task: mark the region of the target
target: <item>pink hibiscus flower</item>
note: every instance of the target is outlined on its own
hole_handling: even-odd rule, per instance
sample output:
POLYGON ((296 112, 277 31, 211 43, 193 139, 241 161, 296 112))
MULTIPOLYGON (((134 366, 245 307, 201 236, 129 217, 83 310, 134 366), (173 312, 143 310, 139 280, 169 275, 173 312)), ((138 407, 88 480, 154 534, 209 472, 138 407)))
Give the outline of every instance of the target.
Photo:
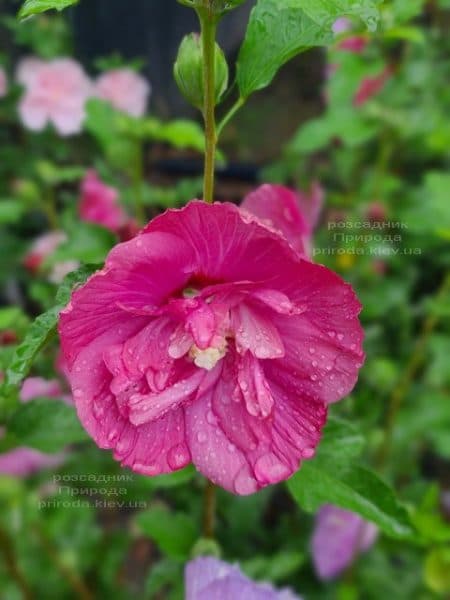
MULTIPOLYGON (((26 477, 40 470, 59 466, 64 458, 62 454, 51 455, 26 447, 18 447, 4 453, 0 454, 0 474, 4 474, 19 477, 26 477)), ((31 377, 24 380, 20 394, 20 398, 22 402, 28 402, 38 397, 63 398, 63 392, 58 381, 54 380, 46 380, 40 377, 31 377)), ((4 432, 0 431, 0 438, 4 432)))
POLYGON ((318 183, 314 183, 309 194, 294 191, 283 186, 267 184, 261 186, 256 190, 247 195, 241 205, 242 209, 254 215, 265 224, 280 231, 298 253, 309 256, 311 249, 312 234, 318 220, 322 208, 324 195, 323 190, 318 183))
POLYGON ((377 527, 356 514, 331 505, 324 505, 318 513, 311 546, 314 565, 320 579, 327 580, 335 578, 353 564, 359 554, 368 550, 374 543, 378 534, 377 527))
POLYGON ((343 398, 353 387, 363 360, 362 343, 363 333, 357 317, 361 307, 351 287, 329 270, 302 259, 281 235, 229 203, 210 205, 194 200, 181 210, 170 210, 157 217, 133 240, 117 245, 108 255, 104 269, 92 276, 85 285, 73 292, 70 303, 60 314, 59 331, 77 411, 83 425, 101 448, 113 449, 115 458, 138 473, 155 475, 180 469, 191 462, 210 480, 236 494, 250 494, 267 485, 284 480, 297 470, 302 460, 313 457, 326 417, 328 404, 343 398))
POLYGON ((0 98, 5 97, 8 91, 8 79, 5 71, 1 66, 0 68, 0 98))
POLYGON ((19 105, 19 111, 22 121, 26 127, 34 131, 42 131, 48 123, 52 123, 57 131, 63 136, 80 133, 85 115, 85 102, 92 94, 92 85, 82 68, 76 61, 66 58, 61 58, 46 62, 34 60, 19 67, 17 77, 25 87, 25 92, 19 105))
POLYGON ((125 68, 105 72, 97 79, 95 87, 95 94, 100 98, 110 102, 113 107, 130 115, 136 117, 142 117, 145 113, 151 89, 147 80, 132 70, 125 68))
POLYGON ((81 220, 98 224, 114 232, 118 232, 120 228, 124 226, 127 220, 127 216, 124 210, 118 201, 119 194, 116 189, 103 183, 98 177, 97 173, 93 170, 89 170, 86 175, 81 185, 81 197, 79 205, 79 215, 81 220))
POLYGON ((387 82, 393 74, 393 70, 391 66, 387 66, 379 75, 372 77, 367 77, 363 79, 353 99, 353 104, 357 107, 363 105, 371 98, 381 92, 387 82))

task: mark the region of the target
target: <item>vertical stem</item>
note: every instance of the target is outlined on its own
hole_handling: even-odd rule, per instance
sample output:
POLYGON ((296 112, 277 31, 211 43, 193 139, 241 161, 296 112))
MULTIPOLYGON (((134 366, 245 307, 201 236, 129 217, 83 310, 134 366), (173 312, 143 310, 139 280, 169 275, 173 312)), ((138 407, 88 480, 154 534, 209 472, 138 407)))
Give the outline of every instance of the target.
MULTIPOLYGON (((380 449, 378 457, 378 463, 380 467, 384 467, 390 452, 396 419, 406 396, 416 374, 423 361, 428 341, 439 321, 439 316, 434 313, 427 316, 423 324, 421 334, 417 341, 412 354, 404 372, 393 392, 389 401, 388 410, 385 428, 384 441, 380 449)), ((438 302, 447 296, 450 286, 450 274, 447 274, 444 279, 435 297, 438 302)))
POLYGON ((136 144, 132 176, 134 200, 135 200, 135 215, 139 225, 142 226, 146 223, 146 217, 143 199, 143 182, 144 178, 143 165, 143 150, 141 141, 137 141, 136 144))
POLYGON ((6 567, 11 577, 15 582, 20 590, 24 600, 32 600, 34 596, 17 564, 13 543, 8 533, 4 530, 0 528, 0 551, 3 555, 6 567))
POLYGON ((44 190, 44 211, 47 217, 48 222, 51 230, 55 231, 58 230, 58 216, 56 208, 55 195, 55 191, 50 186, 44 190))
POLYGON ((198 11, 201 27, 201 32, 203 56, 204 98, 203 114, 205 127, 205 150, 204 173, 204 183, 203 200, 209 203, 213 202, 214 189, 215 161, 217 139, 215 119, 215 40, 217 28, 217 20, 211 9, 210 0, 205 0, 204 7, 198 11))
POLYGON ((204 538, 214 538, 215 515, 216 499, 216 490, 214 484, 210 481, 206 479, 206 484, 204 494, 204 538))

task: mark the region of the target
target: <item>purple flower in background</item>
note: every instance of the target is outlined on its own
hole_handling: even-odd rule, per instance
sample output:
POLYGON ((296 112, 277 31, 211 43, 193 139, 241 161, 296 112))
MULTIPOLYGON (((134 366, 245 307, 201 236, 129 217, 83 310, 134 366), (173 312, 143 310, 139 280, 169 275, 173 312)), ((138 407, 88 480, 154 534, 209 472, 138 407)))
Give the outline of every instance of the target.
POLYGON ((377 526, 366 521, 358 515, 332 505, 324 505, 317 514, 315 528, 312 539, 311 547, 313 561, 318 577, 323 580, 333 579, 348 568, 356 559, 358 555, 368 550, 375 542, 378 532, 377 526))
POLYGON ((237 565, 232 565, 212 557, 200 557, 187 564, 185 572, 185 600, 302 600, 298 596, 288 589, 277 590, 269 584, 263 583, 256 583, 245 576, 237 565))

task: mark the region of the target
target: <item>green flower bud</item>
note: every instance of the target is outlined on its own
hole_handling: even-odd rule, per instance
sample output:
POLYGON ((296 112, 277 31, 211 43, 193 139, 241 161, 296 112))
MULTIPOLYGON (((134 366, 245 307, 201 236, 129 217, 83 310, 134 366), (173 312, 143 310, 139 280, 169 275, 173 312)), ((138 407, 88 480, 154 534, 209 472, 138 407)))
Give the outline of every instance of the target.
MULTIPOLYGON (((174 68, 174 77, 181 92, 189 103, 203 111, 204 99, 203 58, 203 53, 200 35, 193 33, 185 36, 180 46, 174 68)), ((217 105, 228 86, 228 66, 223 52, 220 47, 216 43, 215 58, 215 101, 217 105)))

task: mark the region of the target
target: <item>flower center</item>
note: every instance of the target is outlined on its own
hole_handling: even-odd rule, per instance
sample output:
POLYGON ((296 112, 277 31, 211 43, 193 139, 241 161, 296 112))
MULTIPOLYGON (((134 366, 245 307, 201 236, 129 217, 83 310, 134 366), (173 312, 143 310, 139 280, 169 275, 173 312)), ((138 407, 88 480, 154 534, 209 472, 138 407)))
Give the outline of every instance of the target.
POLYGON ((198 367, 208 370, 212 370, 216 365, 225 355, 227 350, 226 347, 227 345, 224 339, 224 344, 220 347, 209 347, 203 350, 199 348, 195 344, 190 348, 189 352, 189 356, 194 360, 194 364, 198 367))

